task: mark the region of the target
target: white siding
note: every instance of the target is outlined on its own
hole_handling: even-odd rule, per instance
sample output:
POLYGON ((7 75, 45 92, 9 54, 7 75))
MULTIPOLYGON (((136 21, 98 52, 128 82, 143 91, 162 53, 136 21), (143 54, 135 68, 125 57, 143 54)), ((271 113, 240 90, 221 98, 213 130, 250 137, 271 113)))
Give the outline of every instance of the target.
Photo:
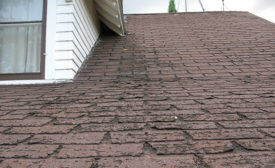
POLYGON ((99 22, 96 13, 95 7, 92 0, 74 0, 71 2, 66 2, 66 0, 57 0, 56 13, 56 42, 55 65, 55 79, 73 79, 75 75, 89 54, 91 50, 98 38, 100 33, 99 22))

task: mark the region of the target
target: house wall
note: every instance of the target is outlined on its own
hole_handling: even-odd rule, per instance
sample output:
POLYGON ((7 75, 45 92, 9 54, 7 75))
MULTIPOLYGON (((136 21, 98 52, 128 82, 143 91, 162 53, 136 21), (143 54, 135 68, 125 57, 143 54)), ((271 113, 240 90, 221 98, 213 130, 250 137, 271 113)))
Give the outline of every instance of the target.
POLYGON ((54 71, 54 79, 73 79, 75 75, 89 54, 94 45, 98 38, 100 33, 100 27, 95 8, 93 1, 89 0, 72 0, 71 2, 67 0, 56 0, 56 27, 55 42, 54 71))

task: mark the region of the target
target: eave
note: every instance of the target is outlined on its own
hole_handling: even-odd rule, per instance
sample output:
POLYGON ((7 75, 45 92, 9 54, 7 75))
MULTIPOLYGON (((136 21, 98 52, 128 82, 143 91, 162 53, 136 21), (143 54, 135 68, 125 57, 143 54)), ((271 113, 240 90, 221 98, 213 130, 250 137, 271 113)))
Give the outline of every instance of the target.
POLYGON ((125 30, 124 19, 123 12, 122 1, 120 0, 95 0, 96 8, 99 18, 104 24, 116 33, 121 36, 125 35, 126 31, 125 30))

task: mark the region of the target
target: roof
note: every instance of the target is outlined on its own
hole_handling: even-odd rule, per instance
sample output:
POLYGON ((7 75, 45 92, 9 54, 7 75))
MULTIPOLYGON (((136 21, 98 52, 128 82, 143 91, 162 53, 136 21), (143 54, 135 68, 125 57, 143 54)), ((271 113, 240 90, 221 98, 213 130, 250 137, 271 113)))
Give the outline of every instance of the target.
POLYGON ((213 13, 163 14, 155 15, 126 15, 126 26, 129 33, 126 37, 114 36, 104 36, 78 77, 73 83, 48 85, 6 86, 0 86, 0 167, 80 167, 84 168, 111 167, 197 167, 274 167, 275 127, 275 25, 246 12, 217 12, 213 13))

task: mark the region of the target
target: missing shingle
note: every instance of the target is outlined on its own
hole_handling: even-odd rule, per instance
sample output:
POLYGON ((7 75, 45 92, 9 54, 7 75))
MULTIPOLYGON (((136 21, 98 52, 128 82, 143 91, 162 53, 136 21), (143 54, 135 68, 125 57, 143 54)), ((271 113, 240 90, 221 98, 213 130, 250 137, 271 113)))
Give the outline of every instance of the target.
POLYGON ((202 157, 196 154, 193 156, 195 156, 194 159, 195 162, 197 167, 200 168, 210 168, 210 166, 205 163, 202 158, 202 157))
POLYGON ((148 155, 156 155, 156 153, 157 153, 155 148, 151 147, 153 146, 147 142, 146 141, 143 145, 143 154, 148 155))
POLYGON ((225 127, 217 122, 215 122, 216 127, 219 129, 225 129, 225 127))
POLYGON ((97 163, 93 163, 90 168, 99 168, 99 167, 97 163))
POLYGON ((237 114, 240 118, 242 120, 246 120, 250 118, 246 118, 248 117, 243 114, 239 112, 237 112, 237 114))
POLYGON ((243 147, 243 146, 238 143, 234 141, 232 142, 231 142, 233 146, 233 152, 246 152, 249 150, 243 147))
MULTIPOLYGON (((270 137, 275 138, 275 136, 273 136, 270 134, 264 131, 259 129, 258 131, 267 137, 270 137)), ((275 132, 272 131, 272 133, 275 133, 275 132)))
POLYGON ((119 123, 119 121, 118 116, 116 116, 112 119, 111 123, 115 124, 119 123))
POLYGON ((105 134, 102 139, 102 143, 106 143, 105 144, 107 143, 111 143, 111 137, 110 132, 109 132, 105 133, 105 134))

